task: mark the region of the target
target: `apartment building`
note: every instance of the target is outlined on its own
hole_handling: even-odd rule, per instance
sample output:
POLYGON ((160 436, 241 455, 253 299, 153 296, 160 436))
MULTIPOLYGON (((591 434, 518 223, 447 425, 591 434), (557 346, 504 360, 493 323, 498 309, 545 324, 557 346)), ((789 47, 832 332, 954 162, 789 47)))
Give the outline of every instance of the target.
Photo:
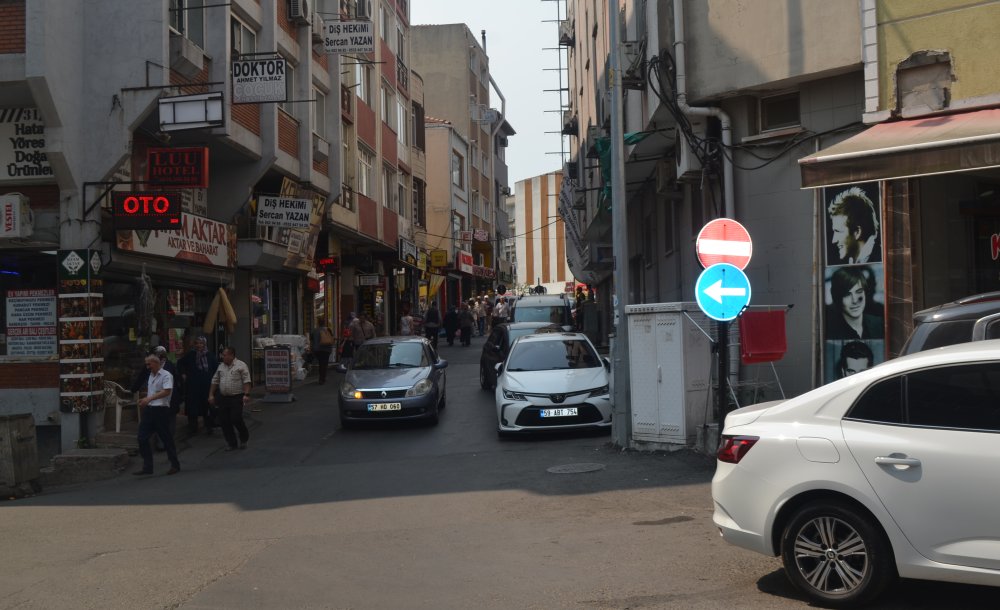
MULTIPOLYGON (((456 196, 457 207, 450 208, 451 230, 438 234, 444 238, 439 249, 446 251, 446 266, 437 269, 447 277, 445 303, 492 290, 498 283, 498 272, 505 278, 512 279, 509 267, 500 264, 497 252, 502 239, 506 237, 507 223, 499 204, 501 196, 509 193, 505 155, 508 137, 516 133, 505 118, 503 97, 490 75, 485 31, 478 40, 465 24, 415 25, 412 30, 413 67, 425 78, 426 113, 447 123, 460 145, 457 149, 443 149, 444 158, 436 162, 448 162, 453 177, 452 184, 463 194, 459 197, 453 189, 440 187, 437 192, 456 196), (499 110, 491 105, 491 90, 496 92, 501 102, 499 110), (461 184, 454 183, 460 177, 461 184)), ((429 196, 429 208, 444 210, 449 204, 444 200, 433 201, 429 196)))
POLYGON ((574 276, 567 263, 567 242, 564 223, 558 209, 563 177, 563 172, 552 172, 520 181, 515 184, 514 231, 513 247, 517 263, 516 287, 533 287, 542 285, 550 295, 566 292, 568 282, 571 294, 575 288, 574 276))

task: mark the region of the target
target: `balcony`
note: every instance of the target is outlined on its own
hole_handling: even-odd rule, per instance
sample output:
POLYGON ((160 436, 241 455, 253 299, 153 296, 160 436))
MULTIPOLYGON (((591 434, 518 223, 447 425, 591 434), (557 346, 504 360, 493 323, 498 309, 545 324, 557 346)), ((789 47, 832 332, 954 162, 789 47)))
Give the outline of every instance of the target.
POLYGON ((563 110, 563 123, 561 131, 561 135, 574 136, 579 136, 578 116, 571 110, 563 110))
POLYGON ((397 87, 401 90, 407 93, 409 92, 409 70, 405 63, 398 57, 396 58, 397 80, 397 87))
POLYGON ((349 122, 353 123, 354 117, 352 107, 352 100, 354 96, 351 89, 347 86, 341 85, 341 105, 342 117, 349 122))

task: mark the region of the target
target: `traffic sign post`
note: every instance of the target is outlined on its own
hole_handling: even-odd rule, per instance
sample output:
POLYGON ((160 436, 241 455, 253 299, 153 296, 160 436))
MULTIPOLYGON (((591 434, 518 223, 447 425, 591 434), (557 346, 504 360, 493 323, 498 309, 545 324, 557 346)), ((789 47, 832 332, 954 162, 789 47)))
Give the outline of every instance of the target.
POLYGON ((752 257, 752 241, 747 230, 737 221, 725 217, 708 222, 700 231, 696 241, 696 252, 700 263, 705 270, 698 279, 695 292, 699 307, 711 318, 717 321, 718 393, 719 434, 720 440, 725 417, 728 411, 728 397, 725 390, 728 386, 729 368, 728 364, 729 322, 737 317, 749 303, 751 292, 749 281, 743 272, 752 257))

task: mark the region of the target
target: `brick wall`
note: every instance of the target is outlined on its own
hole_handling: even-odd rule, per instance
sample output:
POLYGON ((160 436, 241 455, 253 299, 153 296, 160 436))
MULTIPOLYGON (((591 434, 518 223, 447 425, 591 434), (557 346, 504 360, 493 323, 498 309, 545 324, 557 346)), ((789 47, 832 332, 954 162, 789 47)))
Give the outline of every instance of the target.
POLYGON ((325 176, 328 175, 329 169, 329 161, 327 160, 319 161, 315 159, 313 161, 313 169, 321 174, 325 176))
POLYGON ((259 137, 261 134, 261 110, 259 104, 234 104, 232 107, 232 117, 235 122, 244 127, 259 137))
POLYGON ((0 54, 6 54, 25 53, 25 0, 0 0, 0 54))
POLYGON ((278 141, 279 149, 287 153, 297 159, 299 156, 298 148, 299 128, 299 123, 292 117, 280 109, 278 115, 278 141))
POLYGON ((288 0, 277 0, 277 22, 280 28, 290 35, 293 39, 296 39, 296 25, 289 20, 288 0))
POLYGON ((0 368, 0 389, 58 388, 60 386, 59 379, 59 364, 54 362, 44 363, 4 363, 0 368))
POLYGON ((314 61, 325 69, 327 69, 329 65, 329 55, 325 54, 326 53, 321 54, 314 50, 312 52, 312 57, 314 61))

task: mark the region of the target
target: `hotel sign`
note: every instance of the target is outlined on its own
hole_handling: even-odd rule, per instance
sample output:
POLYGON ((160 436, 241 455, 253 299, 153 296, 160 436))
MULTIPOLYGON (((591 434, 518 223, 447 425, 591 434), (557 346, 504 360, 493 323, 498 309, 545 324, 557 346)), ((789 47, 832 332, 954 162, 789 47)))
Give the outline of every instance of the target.
POLYGON ((195 147, 191 148, 150 148, 147 152, 147 180, 150 185, 169 186, 187 188, 208 188, 208 168, 209 152, 207 147, 195 147))

